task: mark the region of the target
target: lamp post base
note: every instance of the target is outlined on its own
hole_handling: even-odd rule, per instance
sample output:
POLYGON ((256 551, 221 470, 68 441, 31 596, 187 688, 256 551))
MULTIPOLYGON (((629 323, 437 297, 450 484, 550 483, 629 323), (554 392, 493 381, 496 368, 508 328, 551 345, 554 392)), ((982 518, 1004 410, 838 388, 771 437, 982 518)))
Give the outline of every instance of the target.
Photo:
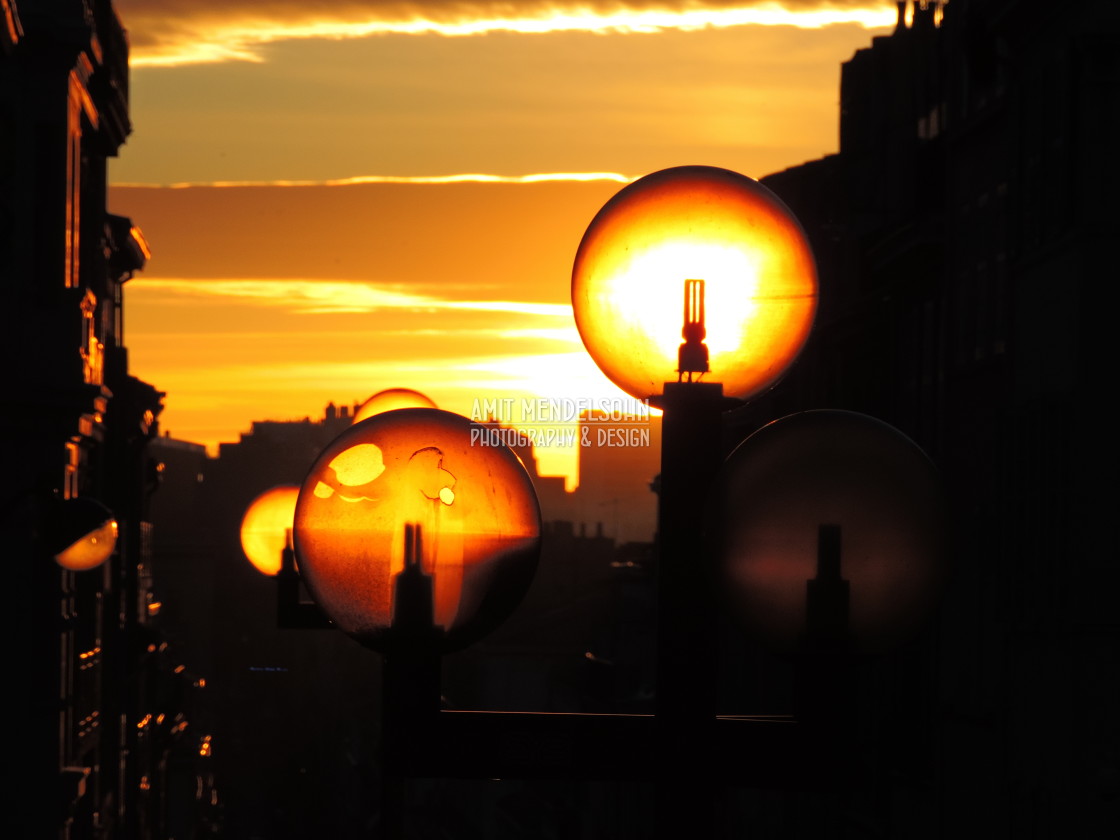
POLYGON ((662 449, 657 544, 657 585, 658 593, 656 707, 658 717, 669 729, 695 721, 715 717, 716 658, 713 618, 717 581, 714 555, 707 544, 705 530, 712 514, 708 497, 724 458, 722 413, 742 403, 724 396, 721 383, 679 382, 665 384, 662 397, 651 398, 651 405, 662 409, 662 449))
POLYGON ((705 736, 716 715, 718 657, 713 615, 717 589, 717 568, 705 531, 711 517, 710 494, 724 458, 722 413, 740 403, 724 396, 721 383, 687 382, 665 383, 663 396, 650 403, 663 410, 657 558, 658 616, 657 620, 656 713, 661 747, 660 758, 658 836, 668 838, 712 836, 715 824, 716 788, 712 780, 697 772, 698 766, 713 766, 716 757, 697 750, 698 745, 712 745, 705 736))

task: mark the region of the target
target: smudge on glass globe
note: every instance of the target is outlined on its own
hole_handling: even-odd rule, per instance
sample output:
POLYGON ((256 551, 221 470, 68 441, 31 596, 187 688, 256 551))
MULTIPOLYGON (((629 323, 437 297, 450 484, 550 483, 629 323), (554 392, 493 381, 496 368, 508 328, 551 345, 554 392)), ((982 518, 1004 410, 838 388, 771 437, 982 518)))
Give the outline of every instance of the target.
POLYGON ((540 512, 532 484, 520 461, 485 429, 460 416, 436 409, 414 408, 384 412, 349 428, 321 453, 301 487, 295 513, 295 548, 300 572, 314 598, 340 628, 370 647, 383 652, 412 645, 445 651, 463 647, 491 630, 512 612, 531 582, 540 549, 540 512))

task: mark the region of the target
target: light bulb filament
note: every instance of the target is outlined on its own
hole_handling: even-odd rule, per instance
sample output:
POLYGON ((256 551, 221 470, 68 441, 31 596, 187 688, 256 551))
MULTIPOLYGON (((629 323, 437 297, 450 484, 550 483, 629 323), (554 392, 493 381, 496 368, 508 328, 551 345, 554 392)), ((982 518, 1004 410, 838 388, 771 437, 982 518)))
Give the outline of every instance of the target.
POLYGON ((687 377, 687 382, 692 382, 694 373, 702 375, 709 371, 709 358, 708 349, 704 341, 706 337, 705 316, 705 283, 703 279, 686 279, 684 285, 684 321, 682 329, 682 336, 685 340, 680 346, 678 352, 678 382, 687 377))

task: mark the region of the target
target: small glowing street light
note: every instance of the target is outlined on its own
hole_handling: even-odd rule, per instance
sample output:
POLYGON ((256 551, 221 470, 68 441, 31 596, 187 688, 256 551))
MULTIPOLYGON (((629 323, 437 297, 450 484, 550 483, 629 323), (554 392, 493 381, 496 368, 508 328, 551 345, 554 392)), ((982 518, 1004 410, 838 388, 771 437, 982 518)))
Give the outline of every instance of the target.
POLYGON ((60 566, 71 571, 86 571, 98 567, 110 557, 115 549, 118 533, 118 524, 111 511, 101 503, 88 497, 79 497, 58 502, 51 516, 48 551, 60 566))
POLYGON ((437 408, 436 404, 425 395, 415 390, 404 388, 394 388, 381 391, 373 395, 360 405, 354 414, 353 420, 354 424, 380 413, 388 411, 406 408, 437 408))
POLYGON ((281 485, 272 488, 257 496, 248 506, 241 522, 240 535, 243 552, 252 565, 264 575, 274 576, 280 572, 282 555, 293 527, 294 513, 299 489, 298 485, 281 485))

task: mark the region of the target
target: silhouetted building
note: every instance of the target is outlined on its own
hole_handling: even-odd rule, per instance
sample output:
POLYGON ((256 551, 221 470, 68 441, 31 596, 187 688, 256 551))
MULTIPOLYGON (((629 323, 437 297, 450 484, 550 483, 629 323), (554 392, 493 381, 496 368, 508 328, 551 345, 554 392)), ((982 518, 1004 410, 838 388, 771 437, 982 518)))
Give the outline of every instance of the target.
POLYGON ((204 445, 174 439, 164 434, 153 439, 147 448, 150 457, 157 466, 161 484, 151 501, 149 514, 153 525, 151 544, 152 585, 155 596, 161 604, 161 626, 170 643, 176 646, 188 667, 204 677, 213 675, 211 656, 213 638, 201 629, 210 625, 199 617, 213 615, 215 595, 214 582, 210 573, 213 535, 204 513, 208 456, 204 445))
POLYGON ((600 528, 592 532, 558 520, 544 524, 540 562, 530 589, 511 617, 486 637, 461 652, 444 657, 444 691, 453 708, 523 711, 649 712, 652 708, 653 660, 653 569, 650 543, 619 545, 600 528))
POLYGON ((576 492, 576 521, 587 527, 598 528, 620 543, 652 541, 657 521, 657 498, 649 486, 660 468, 661 440, 660 416, 612 416, 600 411, 585 411, 580 414, 579 439, 579 486, 576 492))
POLYGON ((163 464, 161 489, 154 502, 153 585, 161 601, 167 637, 181 646, 187 667, 206 678, 213 721, 211 747, 215 783, 223 802, 223 831, 233 836, 283 838, 364 836, 378 806, 370 791, 376 790, 377 704, 380 675, 376 656, 334 628, 293 630, 277 626, 277 579, 260 574, 241 553, 240 522, 253 499, 277 485, 300 485, 320 451, 352 424, 353 411, 330 403, 321 417, 284 421, 257 421, 235 442, 220 444, 218 457, 209 457, 201 445, 161 437, 152 442, 151 454, 163 464))
POLYGON ((183 642, 183 654, 194 669, 213 675, 214 654, 224 655, 229 649, 220 629, 230 621, 227 611, 275 627, 273 582, 260 575, 241 554, 240 525, 245 511, 256 497, 278 485, 300 485, 321 450, 352 424, 352 414, 345 405, 341 410, 330 402, 319 419, 304 418, 292 421, 255 421, 237 442, 220 443, 218 457, 209 457, 203 445, 164 437, 154 439, 150 448, 152 457, 161 464, 161 487, 152 504, 155 587, 164 609, 166 629, 172 639, 183 642))
POLYGON ((4 417, 5 532, 14 543, 10 557, 18 643, 8 671, 27 705, 21 722, 31 746, 8 767, 20 786, 14 798, 25 824, 18 836, 146 838, 186 832, 202 814, 194 808, 202 736, 188 719, 196 686, 158 634, 159 603, 151 597, 147 503, 158 478, 145 451, 162 407, 162 393, 129 374, 122 320, 124 285, 148 258, 147 243, 129 219, 106 213, 106 158, 115 155, 129 133, 127 40, 109 0, 50 2, 0 0, 0 271, 9 318, 3 332, 3 357, 9 361, 0 414, 4 417), (65 571, 52 560, 73 508, 62 501, 91 498, 110 508, 120 527, 115 550, 102 566, 86 571, 65 571))
POLYGON ((852 723, 864 750, 858 784, 836 818, 882 836, 1080 836, 1105 823, 1119 790, 1116 714, 1119 614, 1111 600, 1120 580, 1109 535, 1111 492, 1102 490, 1102 459, 1114 460, 1115 440, 1100 404, 1112 378, 1103 344, 1109 332, 1099 290, 1116 274, 1117 107, 1120 103, 1120 19, 1113 4, 1085 2, 1046 6, 1014 0, 954 0, 946 5, 899 3, 899 25, 842 66, 840 153, 764 178, 802 220, 816 250, 821 278, 820 312, 808 347, 781 385, 737 414, 736 437, 792 411, 828 407, 861 411, 891 422, 918 442, 942 469, 955 520, 952 576, 939 625, 900 653, 869 666, 862 679, 862 711, 852 723))
POLYGON ((530 437, 514 427, 506 427, 495 418, 485 420, 475 421, 477 426, 489 429, 494 432, 493 439, 509 447, 523 464, 530 478, 537 496, 543 522, 573 521, 575 505, 573 494, 567 492, 565 478, 561 476, 540 476, 534 444, 530 437))

